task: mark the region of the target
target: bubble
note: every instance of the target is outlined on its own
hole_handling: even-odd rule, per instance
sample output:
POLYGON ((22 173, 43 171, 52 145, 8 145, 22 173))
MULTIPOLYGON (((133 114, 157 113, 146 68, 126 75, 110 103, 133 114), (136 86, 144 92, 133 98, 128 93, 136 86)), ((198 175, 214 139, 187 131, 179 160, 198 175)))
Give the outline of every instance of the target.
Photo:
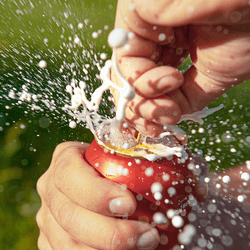
POLYGON ((183 218, 181 216, 177 215, 175 215, 172 219, 171 221, 174 227, 179 228, 181 228, 183 226, 184 222, 183 218))
POLYGON ((142 196, 138 194, 137 193, 136 198, 139 202, 140 201, 143 200, 143 196, 142 196))
POLYGON ((213 228, 215 229, 212 229, 212 234, 216 237, 220 237, 220 236, 222 233, 221 229, 217 228, 213 228))
POLYGON ((42 128, 48 128, 50 125, 50 119, 46 117, 43 117, 39 119, 39 126, 42 128))
POLYGON ((242 17, 242 15, 239 11, 235 11, 231 13, 230 16, 230 20, 232 23, 236 23, 240 21, 242 17))
POLYGON ((160 235, 160 244, 163 245, 167 245, 168 241, 168 237, 165 235, 160 235))
POLYGON ((244 181, 248 182, 250 179, 250 174, 246 172, 245 172, 241 174, 241 179, 244 181))
POLYGON ((161 200, 163 196, 162 197, 162 193, 158 192, 155 192, 154 195, 155 200, 159 201, 160 200, 161 200))
POLYGON ((176 189, 174 187, 170 187, 169 189, 168 187, 168 192, 170 196, 172 196, 176 194, 176 189))
POLYGON ((201 247, 203 248, 206 247, 207 243, 207 240, 203 238, 199 238, 197 241, 197 244, 201 247))
POLYGON ((77 125, 75 121, 70 121, 69 126, 69 127, 73 129, 76 128, 76 124, 77 125))
POLYGON ((190 213, 188 216, 188 218, 190 222, 194 222, 197 218, 197 217, 194 213, 190 213))
POLYGON ((164 174, 162 177, 163 181, 167 181, 171 179, 170 178, 169 174, 164 174))
POLYGON ((164 33, 160 33, 162 34, 159 34, 158 38, 160 41, 164 41, 166 39, 166 35, 164 33))
POLYGON ((125 176, 127 176, 129 174, 129 170, 126 168, 124 168, 123 171, 122 175, 123 174, 125 176))
POLYGON ((195 227, 192 225, 187 225, 183 228, 185 229, 180 233, 179 232, 178 239, 181 244, 187 245, 191 243, 193 235, 194 236, 196 232, 196 231, 195 227))
POLYGON ((111 31, 108 37, 108 42, 110 47, 113 48, 118 48, 123 46, 127 43, 128 39, 128 36, 126 31, 127 30, 119 28, 121 29, 115 29, 111 31))
POLYGON ((215 213, 217 210, 217 206, 214 204, 209 204, 207 207, 208 211, 211 213, 215 213))
POLYGON ((139 164, 137 165, 141 164, 141 160, 140 159, 137 159, 135 160, 136 164, 139 164))
POLYGON ((38 64, 39 67, 43 69, 47 67, 47 62, 45 60, 41 60, 38 64))
POLYGON ((237 199, 239 202, 243 202, 244 200, 244 196, 243 195, 239 195, 237 198, 237 199))
POLYGON ((204 179, 205 183, 209 183, 210 182, 210 178, 209 177, 205 177, 204 179))
POLYGON ((156 224, 160 225, 165 224, 167 223, 167 219, 164 214, 160 212, 157 212, 153 214, 153 220, 156 224))
POLYGON ((228 247, 232 246, 233 242, 233 239, 228 235, 224 235, 226 236, 222 236, 221 240, 222 244, 228 247))
POLYGON ((148 167, 145 171, 145 175, 149 177, 153 175, 154 171, 152 167, 148 167))
POLYGON ((151 191, 153 194, 157 192, 162 192, 163 191, 163 187, 161 183, 157 182, 156 182, 152 184, 151 187, 151 191))
POLYGON ((102 53, 101 52, 100 57, 102 60, 106 60, 107 58, 107 54, 106 53, 102 53))
POLYGON ((193 170, 195 169, 195 165, 193 163, 189 163, 187 167, 188 167, 188 169, 192 171, 193 170))
POLYGON ((225 183, 229 183, 231 180, 230 176, 226 175, 224 177, 223 175, 222 181, 225 183))
POLYGON ((84 25, 82 24, 84 23, 78 23, 78 29, 82 29, 84 25))
POLYGON ((93 32, 92 34, 92 38, 96 39, 97 37, 98 39, 98 32, 93 32))
POLYGON ((79 37, 75 37, 74 39, 74 43, 78 45, 81 43, 79 42, 81 42, 79 37))

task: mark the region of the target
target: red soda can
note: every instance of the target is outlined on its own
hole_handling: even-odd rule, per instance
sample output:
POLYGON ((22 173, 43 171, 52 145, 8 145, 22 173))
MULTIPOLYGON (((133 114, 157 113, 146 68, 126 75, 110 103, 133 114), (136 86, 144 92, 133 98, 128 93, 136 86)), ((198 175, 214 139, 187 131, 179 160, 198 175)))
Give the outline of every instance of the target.
MULTIPOLYGON (((134 147, 127 150, 115 147, 108 143, 100 144, 95 139, 89 146, 85 154, 86 161, 91 165, 104 177, 125 186, 134 194, 137 200, 137 206, 136 211, 127 219, 145 221, 155 226, 159 233, 161 240, 156 250, 167 250, 178 244, 178 235, 188 223, 188 215, 191 211, 190 200, 190 195, 194 190, 194 172, 191 166, 194 166, 193 160, 191 154, 185 149, 186 154, 185 159, 174 155, 172 157, 162 158, 152 161, 145 159, 145 155, 140 152, 142 146, 150 156, 150 147, 157 148, 152 144, 151 146, 149 137, 149 144, 146 145, 142 143, 134 147)), ((167 140, 167 144, 171 144, 175 146, 180 144, 174 136, 168 136, 167 140)))

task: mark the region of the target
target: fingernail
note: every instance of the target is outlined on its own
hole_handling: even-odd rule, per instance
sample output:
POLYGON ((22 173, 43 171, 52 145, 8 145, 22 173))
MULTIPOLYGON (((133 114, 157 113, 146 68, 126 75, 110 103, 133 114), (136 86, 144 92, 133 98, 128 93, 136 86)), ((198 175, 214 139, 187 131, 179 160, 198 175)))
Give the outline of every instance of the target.
POLYGON ((134 209, 133 205, 131 203, 128 199, 124 198, 115 198, 117 199, 113 199, 109 204, 109 208, 112 213, 116 215, 129 215, 133 213, 134 209))
POLYGON ((159 238, 158 231, 154 228, 150 231, 145 233, 140 236, 137 242, 137 247, 140 249, 155 249, 159 242, 159 238))

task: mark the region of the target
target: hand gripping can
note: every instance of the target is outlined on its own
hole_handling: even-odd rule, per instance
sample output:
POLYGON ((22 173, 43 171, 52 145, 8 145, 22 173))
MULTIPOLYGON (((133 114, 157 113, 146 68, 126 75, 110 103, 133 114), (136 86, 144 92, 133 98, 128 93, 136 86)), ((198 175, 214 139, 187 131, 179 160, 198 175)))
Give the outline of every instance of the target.
MULTIPOLYGON (((156 250, 167 250, 178 244, 178 235, 188 223, 188 215, 191 211, 190 200, 190 196, 194 191, 194 172, 190 166, 194 166, 193 160, 191 154, 187 151, 186 160, 175 155, 167 158, 160 158, 154 161, 151 161, 140 155, 140 148, 136 147, 131 150, 115 149, 108 144, 104 145, 99 145, 96 139, 90 145, 85 154, 86 161, 91 165, 104 177, 125 186, 134 194, 137 200, 137 206, 136 211, 127 219, 145 221, 155 226, 159 233, 161 241, 156 250)), ((171 144, 179 144, 175 137, 171 137, 171 144)), ((147 148, 147 152, 151 151, 147 148)))

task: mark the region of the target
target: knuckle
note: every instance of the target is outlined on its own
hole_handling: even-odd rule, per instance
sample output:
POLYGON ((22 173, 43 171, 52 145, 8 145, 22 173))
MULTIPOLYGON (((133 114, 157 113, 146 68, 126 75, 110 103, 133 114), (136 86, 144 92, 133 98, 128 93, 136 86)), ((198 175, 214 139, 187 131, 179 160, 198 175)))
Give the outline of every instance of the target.
POLYGON ((36 185, 37 191, 40 197, 44 197, 43 196, 45 192, 46 183, 45 174, 43 174, 38 180, 36 185))
POLYGON ((41 236, 41 232, 40 234, 37 241, 37 245, 39 250, 43 250, 43 244, 44 246, 43 240, 41 236))
POLYGON ((40 208, 36 215, 36 221, 39 228, 42 228, 43 222, 42 216, 42 212, 41 209, 43 208, 40 208))

